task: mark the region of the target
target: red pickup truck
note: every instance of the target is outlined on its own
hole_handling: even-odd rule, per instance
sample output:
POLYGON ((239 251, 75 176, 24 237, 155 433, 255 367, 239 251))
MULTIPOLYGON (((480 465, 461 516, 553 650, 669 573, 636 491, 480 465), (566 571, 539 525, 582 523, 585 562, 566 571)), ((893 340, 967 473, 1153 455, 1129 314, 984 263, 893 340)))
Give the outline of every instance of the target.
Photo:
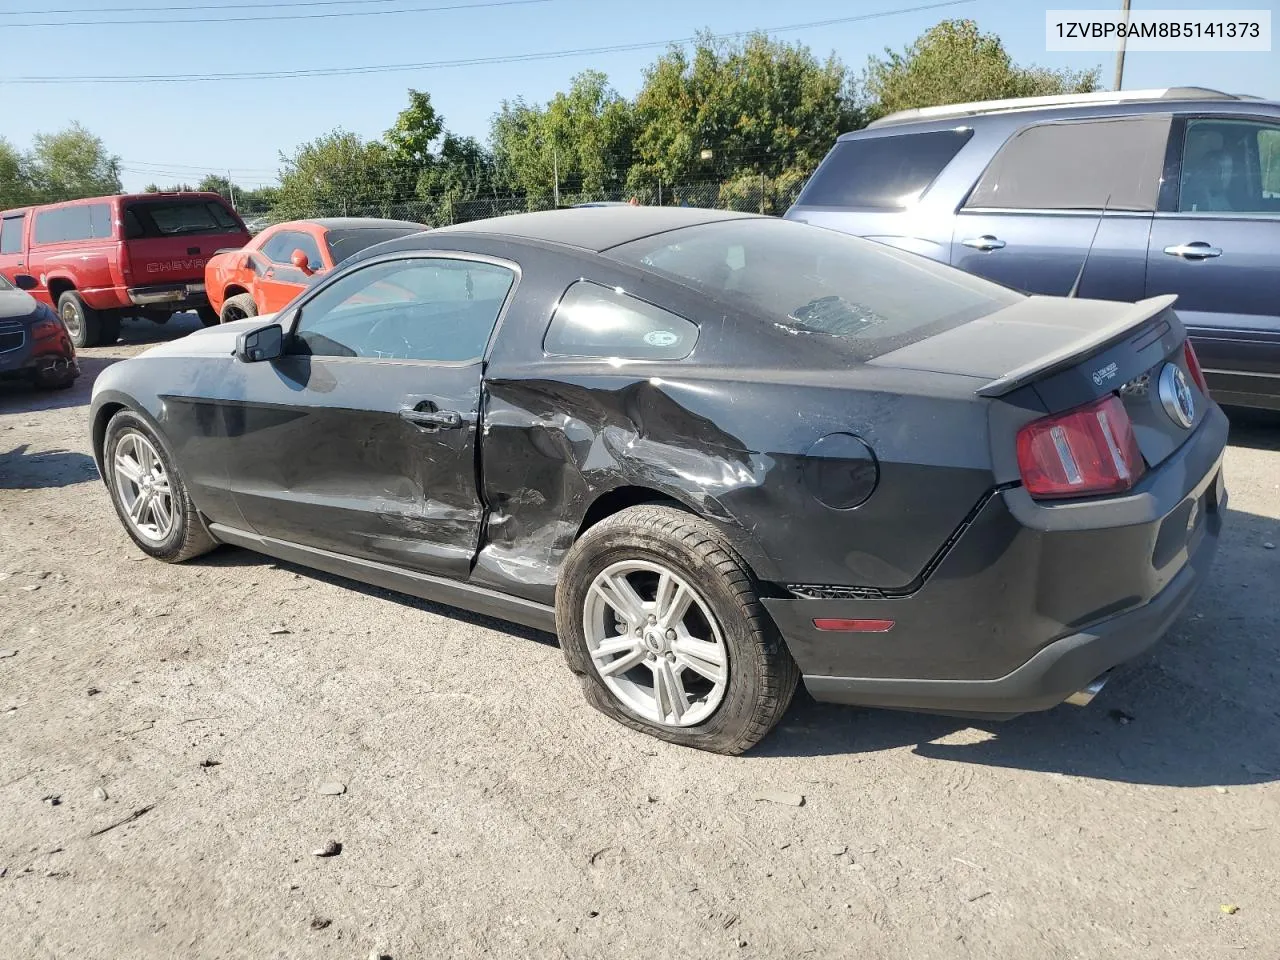
POLYGON ((39 282, 30 294, 57 309, 76 347, 116 342, 123 316, 139 316, 163 323, 175 312, 195 309, 206 326, 218 323, 218 314, 210 307, 204 284, 205 263, 218 250, 244 246, 251 238, 241 218, 217 193, 183 192, 112 196, 0 211, 0 274, 12 282, 18 274, 30 274, 39 282))

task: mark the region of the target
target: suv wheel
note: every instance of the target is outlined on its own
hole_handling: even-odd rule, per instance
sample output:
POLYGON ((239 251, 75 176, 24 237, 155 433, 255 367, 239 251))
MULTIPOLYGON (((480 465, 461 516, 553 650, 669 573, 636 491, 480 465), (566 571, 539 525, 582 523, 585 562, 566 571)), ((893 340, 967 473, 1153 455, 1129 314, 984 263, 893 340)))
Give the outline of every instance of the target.
POLYGON ((784 714, 798 682, 798 668, 759 601, 756 581, 743 561, 712 525, 681 510, 664 506, 642 506, 626 509, 594 526, 578 540, 566 559, 557 593, 556 620, 566 660, 580 679, 590 704, 630 727, 674 743, 725 754, 740 754, 762 739, 784 714))
POLYGON ((96 346, 100 341, 102 332, 101 327, 101 318, 98 312, 86 304, 76 291, 66 291, 58 298, 58 313, 74 345, 78 348, 96 346))

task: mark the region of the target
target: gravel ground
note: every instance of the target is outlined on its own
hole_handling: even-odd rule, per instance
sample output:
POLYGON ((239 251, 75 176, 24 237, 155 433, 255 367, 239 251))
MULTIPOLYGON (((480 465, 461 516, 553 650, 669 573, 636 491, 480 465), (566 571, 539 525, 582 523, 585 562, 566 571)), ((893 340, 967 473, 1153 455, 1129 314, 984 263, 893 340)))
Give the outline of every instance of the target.
POLYGON ((86 374, 72 391, 47 395, 0 386, 0 944, 4 958, 424 958, 444 956, 561 957, 1276 958, 1280 901, 1280 552, 1266 546, 1280 541, 1280 420, 1237 417, 1229 457, 1230 519, 1212 579, 1154 655, 1122 673, 1087 710, 1067 707, 999 725, 827 706, 799 697, 779 729, 748 757, 726 758, 675 748, 627 731, 585 706, 552 638, 224 548, 184 567, 145 560, 120 529, 90 458, 84 410, 94 375, 110 363, 195 326, 187 316, 164 326, 126 322, 124 344, 81 352, 86 374), (804 796, 802 807, 757 797, 768 791, 804 796), (313 856, 330 839, 342 844, 336 857, 313 856))

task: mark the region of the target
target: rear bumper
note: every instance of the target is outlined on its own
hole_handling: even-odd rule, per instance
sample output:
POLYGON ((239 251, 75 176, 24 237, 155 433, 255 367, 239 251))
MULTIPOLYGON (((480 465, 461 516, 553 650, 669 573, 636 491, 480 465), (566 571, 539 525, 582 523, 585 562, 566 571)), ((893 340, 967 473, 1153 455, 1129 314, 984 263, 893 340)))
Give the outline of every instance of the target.
POLYGON ((997 494, 986 503, 924 584, 910 596, 858 599, 764 599, 815 699, 849 704, 970 715, 1011 715, 1050 708, 1064 701, 1110 669, 1143 653, 1163 635, 1204 579, 1217 548, 1226 498, 1221 468, 1226 436, 1226 417, 1215 406, 1198 431, 1133 497, 1071 505, 1069 513, 1037 507, 1020 488, 997 494), (815 618, 893 620, 893 629, 876 634, 817 631, 815 618))
POLYGON ((176 311, 208 305, 209 302, 204 283, 193 282, 128 288, 127 293, 129 303, 138 306, 151 308, 156 307, 170 308, 176 311))

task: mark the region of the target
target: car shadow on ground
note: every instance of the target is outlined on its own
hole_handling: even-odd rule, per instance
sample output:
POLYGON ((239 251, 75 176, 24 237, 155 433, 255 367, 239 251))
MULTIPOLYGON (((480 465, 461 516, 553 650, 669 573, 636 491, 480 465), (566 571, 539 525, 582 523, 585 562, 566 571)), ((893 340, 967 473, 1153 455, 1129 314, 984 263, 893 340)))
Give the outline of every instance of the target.
POLYGON ((204 327, 196 314, 191 312, 176 313, 162 325, 146 319, 127 318, 120 323, 120 344, 129 345, 152 344, 171 341, 187 335, 204 327))
POLYGON ((482 627, 546 645, 559 647, 556 635, 514 623, 373 586, 319 570, 268 557, 246 549, 223 545, 213 552, 189 562, 190 564, 219 568, 266 566, 272 567, 368 596, 393 602, 403 606, 482 627))
POLYGON ((92 458, 81 453, 62 450, 30 453, 28 444, 22 444, 6 452, 0 452, 0 490, 21 490, 65 487, 98 479, 98 472, 92 458))
POLYGON ((0 381, 0 415, 44 411, 75 407, 87 406, 90 400, 94 381, 101 372, 123 357, 93 356, 82 352, 77 356, 81 374, 71 387, 56 390, 40 389, 26 381, 0 381))
POLYGON ((1262 450, 1280 450, 1280 412, 1240 408, 1224 408, 1230 422, 1229 442, 1233 445, 1262 450))

